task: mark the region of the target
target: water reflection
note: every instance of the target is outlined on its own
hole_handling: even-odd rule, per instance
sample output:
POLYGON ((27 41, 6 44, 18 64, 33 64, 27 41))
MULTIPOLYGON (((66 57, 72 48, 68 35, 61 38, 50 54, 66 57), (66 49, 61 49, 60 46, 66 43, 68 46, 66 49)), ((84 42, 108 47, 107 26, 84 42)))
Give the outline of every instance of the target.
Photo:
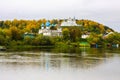
POLYGON ((62 52, 58 53, 57 51, 53 52, 53 50, 48 51, 50 52, 43 50, 45 51, 39 51, 33 52, 33 51, 15 52, 0 52, 0 76, 0 80, 39 80, 43 79, 41 80, 119 80, 119 76, 120 72, 119 68, 120 66, 120 54, 118 54, 119 50, 117 50, 117 53, 113 51, 109 50, 99 49, 89 49, 91 48, 86 49, 82 48, 78 50, 80 51, 75 51, 78 53, 72 53, 74 52, 68 53, 64 53, 62 52), (108 75, 112 75, 112 77, 108 77, 108 75), (16 77, 14 78, 13 78, 14 75, 16 77), (13 77, 11 78, 10 76, 11 76, 13 77), (31 77, 26 77, 29 76, 31 77), (114 75, 115 74, 117 75, 114 75))
POLYGON ((55 68, 59 69, 68 68, 72 68, 76 69, 85 68, 85 69, 94 67, 99 65, 105 62, 106 60, 107 59, 113 56, 114 55, 109 53, 103 52, 102 51, 102 50, 93 49, 87 50, 89 49, 82 51, 82 49, 80 50, 83 52, 79 53, 59 53, 37 52, 12 52, 0 53, 0 64, 11 65, 30 65, 28 64, 32 65, 36 65, 47 70, 50 69, 55 69, 55 68))

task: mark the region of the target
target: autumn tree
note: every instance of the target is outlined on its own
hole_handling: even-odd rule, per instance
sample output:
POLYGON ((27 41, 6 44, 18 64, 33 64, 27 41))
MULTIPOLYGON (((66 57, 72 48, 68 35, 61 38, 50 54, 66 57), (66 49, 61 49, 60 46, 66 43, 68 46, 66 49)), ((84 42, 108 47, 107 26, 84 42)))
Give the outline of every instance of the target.
POLYGON ((20 40, 22 38, 22 34, 19 32, 21 32, 18 28, 13 26, 14 27, 10 27, 10 32, 12 41, 13 40, 20 40))

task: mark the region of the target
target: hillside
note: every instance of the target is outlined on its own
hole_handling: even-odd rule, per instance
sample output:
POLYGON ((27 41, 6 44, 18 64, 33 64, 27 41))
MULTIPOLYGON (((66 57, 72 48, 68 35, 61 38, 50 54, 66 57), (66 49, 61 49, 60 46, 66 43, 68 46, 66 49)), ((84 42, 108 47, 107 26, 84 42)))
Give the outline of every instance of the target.
MULTIPOLYGON (((61 33, 62 36, 45 36, 42 34, 38 34, 39 29, 41 29, 41 24, 45 24, 48 20, 44 19, 36 20, 19 20, 15 19, 13 20, 0 21, 0 45, 6 46, 6 47, 11 49, 12 48, 14 47, 16 49, 17 47, 15 46, 21 46, 17 48, 20 48, 24 49, 23 44, 25 47, 29 45, 30 46, 53 46, 57 45, 58 46, 62 45, 63 46, 64 44, 67 45, 79 46, 79 42, 85 41, 89 43, 90 44, 99 44, 104 45, 111 44, 120 44, 120 34, 116 32, 114 34, 104 35, 109 32, 115 32, 112 29, 97 22, 89 20, 75 20, 75 23, 79 24, 76 26, 70 26, 67 28, 65 28, 61 27, 62 32, 61 33), (90 36, 86 38, 82 38, 83 35, 87 35, 90 36), (26 34, 28 35, 25 35, 26 34)), ((49 29, 53 29, 54 31, 55 27, 56 29, 62 25, 59 24, 63 21, 56 20, 52 19, 54 20, 49 20, 50 24, 56 24, 54 27, 54 29, 52 28, 49 29)), ((47 30, 46 28, 45 26, 45 30, 47 30)), ((51 27, 52 27, 54 26, 52 26, 48 26, 51 27)))
POLYGON ((76 23, 82 26, 82 31, 83 33, 92 32, 99 34, 103 34, 107 32, 112 32, 110 31, 114 32, 114 30, 110 28, 109 27, 94 21, 90 20, 79 20, 75 21, 78 22, 76 23))
MULTIPOLYGON (((47 20, 46 19, 34 20, 19 20, 15 19, 11 21, 9 20, 4 21, 0 21, 0 28, 3 28, 1 29, 6 28, 8 29, 12 27, 18 27, 16 28, 24 31, 22 32, 30 32, 32 29, 32 32, 38 32, 39 29, 41 24, 46 22, 47 20)), ((109 32, 113 31, 111 32, 115 31, 113 30, 107 26, 104 25, 94 21, 90 20, 86 20, 82 19, 83 20, 76 20, 76 23, 82 26, 82 31, 83 33, 90 32, 94 32, 99 34, 100 33, 104 33, 109 32)), ((51 24, 55 24, 63 22, 62 21, 61 19, 60 21, 58 20, 52 19, 54 20, 50 20, 51 24)))

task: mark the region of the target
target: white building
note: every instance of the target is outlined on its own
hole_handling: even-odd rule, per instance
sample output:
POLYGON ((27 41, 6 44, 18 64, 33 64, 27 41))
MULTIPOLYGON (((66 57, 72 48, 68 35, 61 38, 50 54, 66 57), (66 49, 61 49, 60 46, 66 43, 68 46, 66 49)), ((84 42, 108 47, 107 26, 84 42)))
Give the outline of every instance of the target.
POLYGON ((89 37, 89 35, 88 34, 84 34, 80 36, 82 37, 80 38, 85 39, 89 37))
MULTIPOLYGON (((51 30, 50 27, 53 27, 52 25, 55 25, 50 23, 48 20, 45 24, 41 24, 41 29, 39 30, 39 34, 43 34, 44 36, 62 36, 62 27, 64 27, 64 26, 69 26, 70 27, 70 26, 81 26, 76 23, 76 19, 75 18, 73 19, 72 18, 67 19, 62 22, 61 25, 58 26, 57 30, 51 30)), ((54 27, 56 27, 54 26, 54 27)))
MULTIPOLYGON (((57 30, 52 30, 50 29, 51 25, 49 21, 47 21, 45 25, 43 24, 41 24, 41 28, 38 33, 41 34, 43 34, 45 36, 62 36, 62 29, 61 28, 57 28, 57 30)), ((54 25, 53 27, 55 27, 54 25)))
POLYGON ((76 21, 75 17, 74 19, 70 18, 66 20, 64 20, 61 24, 61 26, 79 26, 76 22, 76 21))
POLYGON ((45 36, 62 36, 62 30, 60 29, 55 30, 45 29, 40 29, 39 32, 39 34, 43 34, 45 36))
POLYGON ((106 38, 110 35, 115 33, 113 32, 108 32, 104 34, 103 37, 104 38, 106 38))

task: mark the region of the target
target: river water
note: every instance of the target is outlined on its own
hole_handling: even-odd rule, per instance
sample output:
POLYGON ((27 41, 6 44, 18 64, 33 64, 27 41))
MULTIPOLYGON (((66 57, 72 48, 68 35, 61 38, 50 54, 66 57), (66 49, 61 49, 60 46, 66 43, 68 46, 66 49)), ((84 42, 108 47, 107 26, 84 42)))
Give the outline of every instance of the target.
POLYGON ((13 52, 0 52, 0 80, 120 80, 120 50, 118 49, 80 49, 80 51, 76 53, 72 52, 67 53, 61 52, 56 52, 49 50, 31 51, 13 52))

